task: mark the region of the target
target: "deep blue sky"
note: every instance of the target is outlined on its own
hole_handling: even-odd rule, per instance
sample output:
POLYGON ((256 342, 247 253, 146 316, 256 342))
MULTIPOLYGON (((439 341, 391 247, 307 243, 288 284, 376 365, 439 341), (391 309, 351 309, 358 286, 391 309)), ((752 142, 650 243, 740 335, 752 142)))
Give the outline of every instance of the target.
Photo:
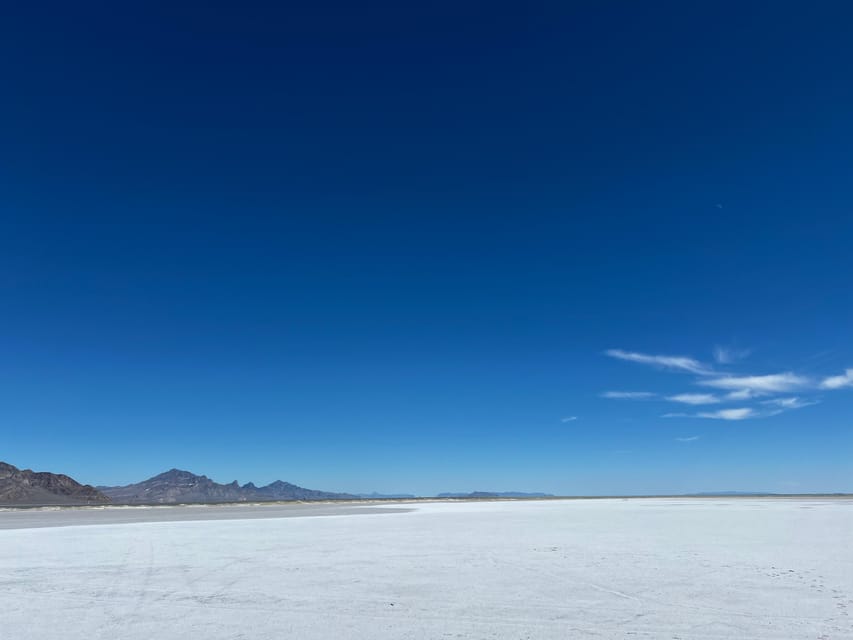
POLYGON ((702 2, 328 4, 168 2, 117 8, 115 2, 4 6, 0 22, 0 458, 19 466, 65 472, 93 485, 137 481, 176 465, 226 481, 264 483, 279 478, 316 488, 356 491, 536 490, 580 494, 721 490, 853 491, 853 305, 853 11, 848 3, 702 2))

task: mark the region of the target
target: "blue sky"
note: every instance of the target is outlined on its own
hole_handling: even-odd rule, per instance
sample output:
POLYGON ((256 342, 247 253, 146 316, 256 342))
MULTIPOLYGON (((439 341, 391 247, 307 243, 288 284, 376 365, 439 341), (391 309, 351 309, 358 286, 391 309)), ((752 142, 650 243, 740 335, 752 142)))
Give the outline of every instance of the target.
POLYGON ((851 10, 843 3, 607 3, 370 5, 199 5, 183 2, 121 9, 109 4, 8 9, 0 23, 0 67, 4 81, 0 170, 0 458, 19 466, 61 471, 94 485, 133 482, 177 466, 227 482, 287 480, 315 488, 355 491, 535 490, 566 494, 645 493, 720 490, 853 491, 853 260, 851 10))

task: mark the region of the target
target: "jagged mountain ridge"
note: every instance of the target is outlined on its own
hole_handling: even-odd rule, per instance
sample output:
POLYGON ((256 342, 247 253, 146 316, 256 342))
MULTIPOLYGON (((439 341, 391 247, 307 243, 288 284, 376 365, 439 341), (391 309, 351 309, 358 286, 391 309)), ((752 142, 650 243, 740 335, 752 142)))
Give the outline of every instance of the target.
POLYGON ((0 462, 0 504, 29 506, 105 504, 110 502, 110 498, 90 485, 83 485, 66 475, 47 472, 37 472, 27 469, 22 470, 8 463, 0 462))
POLYGON ((236 481, 229 484, 220 484, 203 475, 199 475, 184 470, 172 469, 142 482, 124 486, 98 488, 114 502, 122 504, 158 504, 269 501, 346 499, 354 499, 358 497, 351 494, 312 490, 279 480, 265 486, 259 487, 250 482, 242 486, 236 481))

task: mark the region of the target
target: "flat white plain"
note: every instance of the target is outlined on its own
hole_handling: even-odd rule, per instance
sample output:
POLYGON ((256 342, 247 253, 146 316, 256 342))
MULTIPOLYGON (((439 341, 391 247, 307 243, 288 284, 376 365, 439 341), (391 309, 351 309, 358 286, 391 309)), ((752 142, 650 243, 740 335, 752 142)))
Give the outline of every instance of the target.
POLYGON ((469 639, 665 638, 814 639, 853 638, 853 501, 845 499, 662 499, 423 503, 404 513, 294 517, 143 523, 0 530, 0 639, 53 640, 220 638, 321 640, 462 638, 469 639))

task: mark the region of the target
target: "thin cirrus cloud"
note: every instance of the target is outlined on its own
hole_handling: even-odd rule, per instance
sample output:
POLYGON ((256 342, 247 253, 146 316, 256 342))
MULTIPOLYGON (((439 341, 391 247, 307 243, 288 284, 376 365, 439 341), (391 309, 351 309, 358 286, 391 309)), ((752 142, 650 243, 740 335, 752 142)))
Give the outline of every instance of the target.
POLYGON ((774 406, 783 409, 795 409, 818 404, 818 400, 808 400, 794 396, 795 397, 776 398, 763 401, 761 404, 770 406, 774 406))
POLYGON ((630 352, 619 349, 610 349, 604 352, 609 357, 653 366, 664 369, 687 372, 699 375, 714 375, 714 370, 702 363, 690 357, 684 356, 653 355, 634 352, 630 352))
POLYGON ((657 396, 652 392, 640 391, 606 391, 600 394, 601 398, 616 399, 632 399, 634 400, 649 399, 657 396))
POLYGON ((810 379, 795 374, 791 372, 754 376, 726 376, 700 380, 698 384, 724 390, 729 390, 734 392, 760 394, 788 392, 808 387, 812 384, 810 379))
POLYGON ((728 400, 749 400, 764 394, 760 394, 750 389, 742 389, 725 394, 725 398, 728 400))
POLYGON ((675 440, 679 442, 692 442, 697 440, 701 437, 697 435, 696 436, 682 437, 676 437, 675 440))
POLYGON ((572 422, 577 420, 579 418, 576 416, 566 416, 568 417, 564 417, 559 420, 563 423, 567 423, 572 422))
POLYGON ((751 408, 735 408, 731 409, 723 409, 712 412, 706 412, 698 413, 697 417, 710 419, 731 420, 740 420, 757 417, 757 412, 751 408))
MULTIPOLYGON (((693 384, 708 388, 704 391, 672 393, 668 395, 642 391, 609 391, 602 393, 600 397, 632 400, 655 399, 697 407, 726 403, 739 404, 735 407, 684 413, 665 413, 664 418, 698 418, 733 421, 770 417, 792 410, 817 404, 821 400, 810 396, 819 390, 853 389, 853 368, 848 368, 840 375, 824 377, 802 375, 791 371, 761 375, 746 375, 725 371, 687 356, 654 355, 619 349, 611 349, 604 352, 607 356, 621 360, 638 363, 673 372, 694 374, 693 384)), ((748 356, 750 351, 718 346, 714 350, 714 361, 720 365, 732 363, 748 356)))
POLYGON ((692 405, 698 405, 715 404, 721 402, 720 398, 712 394, 688 393, 674 395, 665 397, 669 401, 692 405))
POLYGON ((820 386, 821 388, 833 390, 848 387, 853 387, 853 369, 846 369, 844 374, 835 376, 828 377, 821 381, 820 386))
POLYGON ((714 349, 714 358, 717 363, 722 364, 730 364, 747 357, 750 355, 751 351, 747 349, 735 349, 730 347, 716 346, 714 349))
POLYGON ((752 408, 734 408, 730 409, 723 409, 711 412, 702 412, 694 414, 676 413, 669 413, 661 416, 667 418, 700 418, 735 421, 758 417, 760 414, 752 408))

